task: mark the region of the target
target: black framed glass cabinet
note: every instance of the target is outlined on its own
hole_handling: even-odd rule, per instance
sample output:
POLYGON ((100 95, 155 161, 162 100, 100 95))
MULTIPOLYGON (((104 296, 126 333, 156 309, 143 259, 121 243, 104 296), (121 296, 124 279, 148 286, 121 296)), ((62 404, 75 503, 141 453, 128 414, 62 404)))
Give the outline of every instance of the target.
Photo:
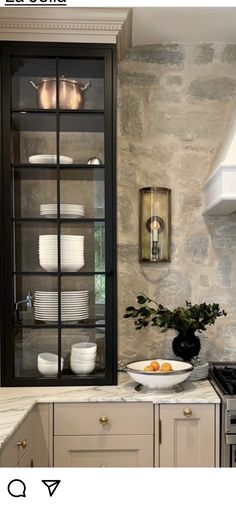
POLYGON ((35 386, 116 384, 116 254, 115 207, 115 47, 106 45, 26 43, 1 43, 1 161, 2 165, 1 196, 2 215, 1 228, 1 358, 2 386, 35 386))

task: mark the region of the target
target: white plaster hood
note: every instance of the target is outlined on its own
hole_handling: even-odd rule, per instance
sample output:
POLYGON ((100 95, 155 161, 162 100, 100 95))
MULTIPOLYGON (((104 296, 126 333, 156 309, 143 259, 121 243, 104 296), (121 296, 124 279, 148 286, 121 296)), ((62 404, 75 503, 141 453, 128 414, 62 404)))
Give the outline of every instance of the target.
POLYGON ((213 171, 205 183, 203 188, 204 194, 204 209, 203 214, 208 215, 228 215, 236 211, 236 114, 235 114, 225 138, 221 146, 213 165, 213 171))

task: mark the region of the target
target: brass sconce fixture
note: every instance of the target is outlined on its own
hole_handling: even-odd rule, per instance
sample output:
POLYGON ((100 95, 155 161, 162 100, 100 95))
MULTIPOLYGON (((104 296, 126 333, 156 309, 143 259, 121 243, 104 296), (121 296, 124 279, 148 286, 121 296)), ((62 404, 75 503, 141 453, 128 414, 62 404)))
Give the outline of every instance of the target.
POLYGON ((170 235, 171 231, 170 218, 170 198, 171 190, 167 188, 157 187, 140 188, 140 239, 139 243, 140 249, 140 262, 170 262, 170 235))

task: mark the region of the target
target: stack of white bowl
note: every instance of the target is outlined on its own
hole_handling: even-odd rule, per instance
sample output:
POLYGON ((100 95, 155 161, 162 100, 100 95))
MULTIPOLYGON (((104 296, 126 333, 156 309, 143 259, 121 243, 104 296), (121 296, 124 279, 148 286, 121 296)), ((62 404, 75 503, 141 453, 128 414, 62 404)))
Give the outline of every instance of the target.
MULTIPOLYGON (((46 353, 42 353, 38 354, 37 363, 38 370, 42 375, 47 376, 54 376, 58 374, 58 355, 56 354, 50 353, 44 352, 46 353)), ((64 360, 61 356, 61 370, 63 370, 64 360)))
MULTIPOLYGON (((73 322, 83 320, 89 318, 89 293, 88 289, 83 291, 61 291, 61 322, 73 322)), ((34 301, 35 319, 46 322, 58 322, 58 292, 54 291, 35 291, 34 301)))
MULTIPOLYGON (((75 272, 81 269, 84 265, 84 236, 80 235, 61 235, 60 239, 61 267, 61 271, 75 272)), ((39 262, 41 267, 47 271, 58 271, 58 235, 39 235, 39 262)))
POLYGON ((188 379, 189 380, 200 380, 208 378, 209 364, 207 361, 203 360, 199 360, 197 366, 193 366, 193 369, 188 379))
MULTIPOLYGON (((63 218, 79 218, 84 216, 85 212, 84 206, 80 204, 60 204, 60 216, 63 218)), ((56 218, 57 216, 57 204, 41 204, 40 207, 40 216, 42 216, 46 218, 56 218)))
POLYGON ((95 369, 96 357, 97 347, 96 343, 90 342, 82 342, 80 343, 73 344, 71 348, 70 367, 73 373, 77 375, 86 375, 91 373, 95 369))

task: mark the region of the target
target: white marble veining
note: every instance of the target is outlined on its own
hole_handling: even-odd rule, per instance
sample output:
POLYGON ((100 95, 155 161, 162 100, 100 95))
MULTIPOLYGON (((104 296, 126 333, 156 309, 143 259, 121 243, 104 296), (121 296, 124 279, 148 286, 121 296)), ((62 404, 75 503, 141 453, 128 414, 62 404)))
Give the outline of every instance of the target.
POLYGON ((73 387, 8 388, 0 388, 0 448, 23 420, 35 403, 76 402, 142 402, 163 403, 181 403, 185 404, 194 403, 220 403, 220 399, 208 380, 198 381, 187 381, 180 386, 163 392, 155 391, 135 391, 135 383, 130 380, 126 374, 120 372, 119 377, 119 382, 117 386, 73 387))

